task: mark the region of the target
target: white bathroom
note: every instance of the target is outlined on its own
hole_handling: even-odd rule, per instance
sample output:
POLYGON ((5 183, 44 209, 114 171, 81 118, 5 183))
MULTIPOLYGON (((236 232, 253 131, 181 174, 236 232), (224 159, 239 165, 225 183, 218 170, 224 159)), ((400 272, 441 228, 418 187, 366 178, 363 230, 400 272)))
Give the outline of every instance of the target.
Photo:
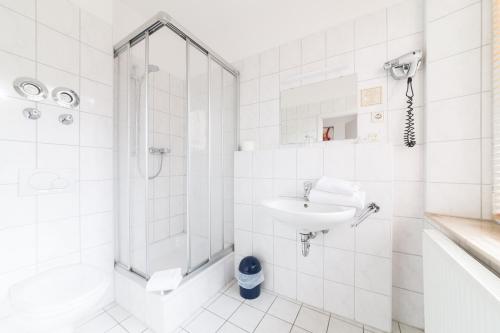
POLYGON ((0 0, 0 333, 500 333, 500 0, 257 0, 249 2, 224 0, 0 0))

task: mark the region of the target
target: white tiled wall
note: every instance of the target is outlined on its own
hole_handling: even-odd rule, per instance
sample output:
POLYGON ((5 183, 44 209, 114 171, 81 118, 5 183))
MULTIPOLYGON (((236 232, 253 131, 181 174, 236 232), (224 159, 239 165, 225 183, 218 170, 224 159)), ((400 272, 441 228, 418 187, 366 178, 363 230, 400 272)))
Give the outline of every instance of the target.
POLYGON ((491 219, 491 213, 491 73, 491 1, 486 0, 449 2, 442 0, 426 1, 427 9, 426 25, 427 35, 427 99, 426 206, 426 211, 466 217, 491 219))
POLYGON ((327 144, 317 144, 312 146, 248 152, 237 152, 235 156, 235 232, 236 264, 245 256, 253 254, 263 262, 265 278, 265 287, 286 296, 384 330, 389 331, 391 323, 391 262, 392 246, 391 242, 392 208, 392 148, 386 143, 354 144, 350 142, 334 142, 327 144), (301 253, 300 235, 293 229, 271 218, 259 203, 265 199, 282 195, 303 195, 303 181, 319 178, 323 175, 335 173, 335 164, 349 165, 352 172, 352 179, 359 181, 368 192, 368 200, 378 202, 382 208, 380 212, 355 229, 346 224, 333 228, 325 235, 321 234, 312 241, 309 257, 303 257, 301 253), (366 163, 367 159, 376 163, 366 163))
MULTIPOLYGON (((5 296, 10 285, 33 274, 55 266, 81 262, 97 266, 111 273, 113 266, 112 171, 112 32, 109 24, 80 9, 70 1, 60 0, 16 1, 0 0, 0 237, 0 318, 7 314, 5 296), (51 169, 73 169, 76 185, 70 192, 41 194, 36 196, 22 195, 20 189, 19 170, 36 168, 51 169), (76 91, 81 96, 81 106, 76 109, 66 109, 56 105, 50 98, 38 103, 23 100, 12 88, 13 79, 22 76, 37 78, 48 86, 49 91, 58 86, 66 86, 76 91), (38 107, 43 115, 39 120, 28 120, 21 114, 24 107, 38 107), (61 113, 71 113, 75 122, 67 126, 60 124, 57 118, 61 113)), ((108 301, 114 296, 110 293, 108 301)))
MULTIPOLYGON (((278 85, 280 91, 305 84, 354 73, 358 74, 358 89, 382 87, 382 104, 366 107, 359 107, 359 132, 361 141, 372 140, 391 143, 394 157, 393 174, 375 164, 380 159, 376 151, 368 148, 361 154, 356 155, 359 164, 370 163, 379 177, 388 177, 394 183, 393 226, 393 256, 399 260, 393 262, 392 310, 395 318, 412 326, 423 327, 423 298, 421 284, 422 275, 421 240, 424 206, 424 128, 423 117, 425 64, 414 79, 417 145, 411 149, 403 146, 406 98, 406 82, 392 80, 382 68, 384 62, 415 49, 423 48, 424 4, 422 0, 410 0, 302 39, 285 44, 243 60, 237 64, 241 72, 240 140, 254 140, 260 149, 279 148, 279 95, 276 91, 278 85), (371 121, 371 113, 375 111, 384 111, 384 121, 377 123, 371 121), (260 95, 266 91, 265 98, 260 95)), ((274 163, 282 168, 274 173, 273 178, 292 178, 298 172, 298 178, 313 178, 321 174, 348 179, 356 179, 354 151, 346 145, 326 145, 323 157, 315 149, 299 148, 310 162, 300 166, 282 149, 274 150, 274 163), (332 156, 342 156, 341 162, 332 156)), ((433 130, 443 136, 446 130, 439 127, 433 130)), ((238 180, 243 185, 251 186, 248 180, 238 180)), ((286 180, 279 180, 280 186, 285 186, 286 180)), ((242 170, 248 170, 249 165, 241 165, 242 170)), ((248 212, 242 212, 241 216, 248 216, 248 212)), ((274 273, 275 277, 280 274, 279 270, 274 273)))

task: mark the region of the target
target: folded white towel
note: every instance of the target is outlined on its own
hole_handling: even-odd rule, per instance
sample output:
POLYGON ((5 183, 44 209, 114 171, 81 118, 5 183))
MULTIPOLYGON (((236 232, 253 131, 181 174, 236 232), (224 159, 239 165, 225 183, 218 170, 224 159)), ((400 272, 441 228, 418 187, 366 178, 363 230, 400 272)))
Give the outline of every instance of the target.
POLYGON ((315 189, 320 190, 326 192, 339 194, 350 195, 354 194, 360 190, 360 185, 357 183, 355 183, 335 178, 322 176, 315 184, 315 189))
POLYGON ((315 189, 312 189, 308 197, 310 202, 317 203, 344 206, 354 207, 360 209, 364 209, 366 203, 365 200, 365 192, 361 191, 356 192, 351 195, 346 195, 326 192, 315 189))

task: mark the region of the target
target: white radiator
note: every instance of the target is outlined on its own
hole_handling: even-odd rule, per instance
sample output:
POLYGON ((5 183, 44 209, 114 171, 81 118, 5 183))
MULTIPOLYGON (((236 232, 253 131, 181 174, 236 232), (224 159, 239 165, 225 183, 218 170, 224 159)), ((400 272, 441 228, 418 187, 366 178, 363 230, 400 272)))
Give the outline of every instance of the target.
POLYGON ((423 240, 424 282, 425 333, 500 333, 500 278, 487 269, 462 249, 437 230, 425 230, 423 240))

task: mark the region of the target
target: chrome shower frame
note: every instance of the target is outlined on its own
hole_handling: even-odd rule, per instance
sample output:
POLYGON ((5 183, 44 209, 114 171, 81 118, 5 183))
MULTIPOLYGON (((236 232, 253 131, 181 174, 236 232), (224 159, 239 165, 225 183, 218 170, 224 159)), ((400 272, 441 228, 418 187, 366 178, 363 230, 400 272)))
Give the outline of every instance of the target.
MULTIPOLYGON (((123 52, 128 52, 128 58, 130 62, 130 48, 142 41, 145 41, 146 54, 145 59, 145 78, 146 90, 149 89, 149 51, 149 37, 157 31, 164 27, 168 28, 186 41, 186 90, 187 110, 189 110, 190 104, 190 94, 189 89, 190 85, 189 72, 189 47, 193 46, 206 55, 208 59, 208 92, 212 91, 210 76, 210 60, 218 64, 224 69, 235 77, 235 105, 236 109, 235 116, 235 139, 236 145, 239 141, 239 100, 240 96, 239 85, 239 71, 186 29, 169 15, 161 11, 114 45, 114 58, 123 52)), ((186 215, 187 250, 187 268, 186 276, 191 277, 199 268, 208 266, 219 260, 229 253, 234 252, 234 244, 212 255, 211 252, 211 236, 209 235, 209 250, 208 259, 196 266, 192 266, 191 259, 191 250, 189 232, 189 195, 186 195, 187 207, 186 215)), ((138 271, 131 265, 125 264, 115 259, 115 267, 133 274, 147 281, 150 276, 148 250, 146 250, 146 272, 138 271)), ((146 150, 145 155, 150 154, 161 155, 170 153, 170 149, 160 149, 146 145, 146 150)), ((130 105, 130 87, 127 86, 128 105, 130 105)), ((190 159, 188 154, 187 156, 186 167, 189 171, 190 159)), ((131 236, 132 232, 130 223, 128 235, 130 244, 131 236)), ((211 214, 209 214, 209 233, 211 232, 211 214)), ((146 240, 148 236, 149 223, 146 224, 146 240)), ((146 112, 149 111, 148 99, 146 97, 146 112)), ((208 102, 209 118, 210 116, 210 98, 208 102)), ((189 177, 187 177, 186 185, 189 189, 189 177)), ((146 128, 145 135, 148 136, 147 123, 146 128)), ((148 170, 148 163, 146 158, 146 170, 148 170)), ((127 71, 130 71, 130 65, 127 65, 127 71)), ((148 193, 147 182, 146 183, 146 193, 148 193)), ((210 194, 211 189, 209 184, 208 190, 210 194)), ((209 159, 209 168, 212 163, 209 159)), ((133 257, 130 252, 129 258, 133 257)), ((129 252, 132 250, 129 245, 129 252)), ((189 138, 189 128, 187 135, 189 138)))

